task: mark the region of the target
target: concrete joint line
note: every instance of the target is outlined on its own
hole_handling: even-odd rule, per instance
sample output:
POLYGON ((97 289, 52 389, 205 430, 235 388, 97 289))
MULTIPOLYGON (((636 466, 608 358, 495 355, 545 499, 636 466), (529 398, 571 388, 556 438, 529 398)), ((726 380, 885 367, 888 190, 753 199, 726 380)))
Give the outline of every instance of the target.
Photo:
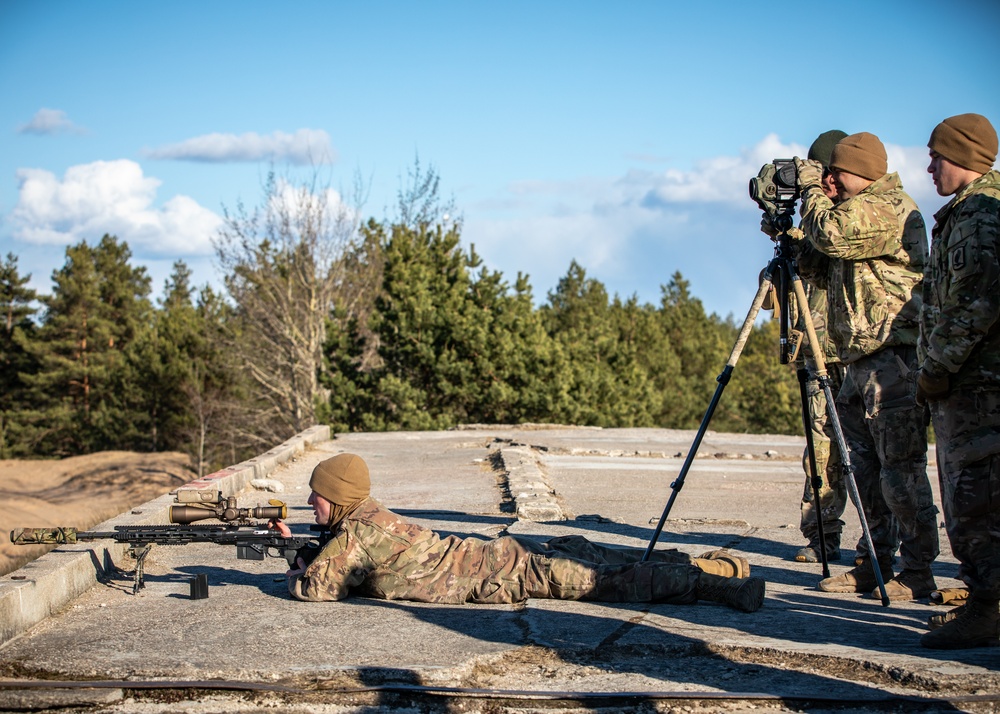
POLYGON ((567 520, 552 490, 538 464, 532 449, 509 447, 499 449, 499 457, 508 490, 515 503, 517 519, 537 522, 560 521, 567 520))

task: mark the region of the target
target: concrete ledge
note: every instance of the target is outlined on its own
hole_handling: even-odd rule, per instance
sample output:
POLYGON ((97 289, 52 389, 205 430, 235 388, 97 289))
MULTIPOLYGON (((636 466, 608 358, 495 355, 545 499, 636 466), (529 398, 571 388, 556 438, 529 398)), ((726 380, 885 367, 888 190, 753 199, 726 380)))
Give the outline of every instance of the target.
POLYGON ((499 452, 509 492, 515 503, 517 519, 539 522, 561 521, 566 520, 563 512, 534 455, 529 448, 502 448, 499 452))
MULTIPOLYGON (((59 547, 7 575, 0 577, 0 644, 5 643, 57 611, 89 589, 117 562, 124 562, 127 546, 110 541, 96 541, 59 547)), ((331 434, 329 426, 315 426, 297 435, 260 456, 189 482, 183 487, 220 490, 225 498, 246 490, 253 479, 265 477, 278 466, 315 444, 330 440, 331 434)), ((89 529, 93 531, 112 531, 116 526, 153 525, 167 524, 168 509, 174 502, 172 494, 165 494, 89 529)))

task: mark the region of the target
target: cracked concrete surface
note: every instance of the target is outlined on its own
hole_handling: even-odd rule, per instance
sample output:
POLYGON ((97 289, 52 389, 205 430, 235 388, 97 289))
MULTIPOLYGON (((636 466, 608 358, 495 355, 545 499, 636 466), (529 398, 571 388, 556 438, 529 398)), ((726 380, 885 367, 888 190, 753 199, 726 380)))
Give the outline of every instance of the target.
MULTIPOLYGON (((0 648, 0 677, 38 680, 106 680, 106 691, 80 690, 79 711, 242 711, 278 707, 290 711, 536 711, 734 711, 755 708, 778 711, 994 711, 1000 686, 997 649, 936 653, 918 645, 928 615, 940 610, 923 603, 895 603, 887 609, 870 597, 821 593, 815 589, 820 567, 789 560, 802 541, 797 526, 802 485, 801 438, 709 434, 680 494, 658 545, 696 554, 724 546, 745 557, 769 585, 765 607, 748 615, 714 605, 617 604, 536 600, 515 606, 446 606, 352 598, 339 603, 299 603, 286 596, 283 560, 237 561, 230 550, 212 545, 155 548, 147 564, 147 589, 133 597, 128 576, 115 577, 78 597, 71 605, 0 648), (187 580, 199 573, 208 575, 210 598, 191 601, 187 580), (140 690, 140 683, 202 681, 197 687, 140 690), (257 691, 213 691, 208 684, 240 683, 257 691)), ((652 429, 605 430, 484 427, 450 432, 343 435, 276 469, 296 528, 304 527, 312 513, 305 503, 309 473, 317 461, 344 450, 360 453, 372 468, 373 495, 400 514, 445 532, 487 538, 503 533, 542 538, 575 533, 610 545, 647 546, 694 433, 652 429)), ((60 707, 73 711, 72 695, 50 689, 0 686, 0 710, 12 709, 36 696, 62 697, 60 707)), ((848 567, 860 531, 857 516, 849 507, 842 562, 830 565, 835 573, 848 567)), ((942 531, 943 555, 935 565, 939 586, 954 585, 955 566, 942 531)), ((266 501, 272 494, 246 493, 241 502, 266 501)))

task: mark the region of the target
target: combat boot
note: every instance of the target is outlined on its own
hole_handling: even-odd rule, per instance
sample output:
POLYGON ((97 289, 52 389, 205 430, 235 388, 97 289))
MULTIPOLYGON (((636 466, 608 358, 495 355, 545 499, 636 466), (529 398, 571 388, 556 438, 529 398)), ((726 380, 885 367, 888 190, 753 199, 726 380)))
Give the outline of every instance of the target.
POLYGON ((727 578, 707 573, 699 573, 696 590, 698 599, 720 603, 741 611, 751 613, 760 609, 763 604, 766 587, 765 581, 760 577, 740 578, 727 578))
POLYGON ((955 617, 938 628, 923 635, 920 641, 922 646, 933 649, 964 649, 985 646, 1000 646, 1000 604, 996 598, 980 598, 970 599, 955 617))
MULTIPOLYGON (((931 569, 927 568, 920 570, 909 570, 905 569, 892 579, 885 581, 886 594, 891 601, 899 601, 916 600, 930 595, 937 587, 931 569)), ((881 594, 877 587, 872 592, 872 597, 881 598, 881 594)))
POLYGON ((692 563, 704 572, 725 577, 746 578, 750 576, 750 566, 747 560, 741 557, 735 556, 725 550, 717 550, 707 552, 694 559, 692 563))
MULTIPOLYGON (((798 562, 815 563, 820 562, 820 547, 818 542, 812 542, 807 546, 800 549, 796 554, 794 559, 798 562)), ((839 561, 841 557, 839 542, 831 543, 828 539, 827 544, 827 562, 839 561)))
MULTIPOLYGON (((819 581, 817 588, 822 591, 836 593, 851 593, 856 592, 867 593, 877 588, 878 584, 870 560, 866 559, 863 563, 838 576, 832 576, 819 581)), ((891 580, 893 576, 891 565, 880 562, 880 571, 884 582, 891 580)))

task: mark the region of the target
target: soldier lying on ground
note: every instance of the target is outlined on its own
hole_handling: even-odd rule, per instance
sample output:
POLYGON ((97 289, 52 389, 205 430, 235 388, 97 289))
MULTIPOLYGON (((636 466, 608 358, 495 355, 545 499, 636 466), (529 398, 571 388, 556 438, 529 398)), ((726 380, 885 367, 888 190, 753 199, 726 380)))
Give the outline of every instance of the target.
MULTIPOLYGON (((660 602, 688 604, 703 600, 722 603, 744 612, 754 612, 763 605, 765 580, 750 576, 746 560, 717 551, 697 559, 676 551, 654 551, 648 562, 640 562, 643 550, 599 546, 580 536, 555 538, 543 543, 507 535, 494 539, 443 537, 430 529, 407 522, 370 497, 369 471, 361 456, 341 454, 321 462, 312 472, 309 501, 317 523, 330 529, 332 537, 315 559, 287 572, 289 591, 297 599, 311 601, 338 601, 353 593, 370 597, 440 603, 518 603, 530 597, 617 602, 660 602)), ((290 528, 279 520, 271 524, 289 536, 290 528)))

